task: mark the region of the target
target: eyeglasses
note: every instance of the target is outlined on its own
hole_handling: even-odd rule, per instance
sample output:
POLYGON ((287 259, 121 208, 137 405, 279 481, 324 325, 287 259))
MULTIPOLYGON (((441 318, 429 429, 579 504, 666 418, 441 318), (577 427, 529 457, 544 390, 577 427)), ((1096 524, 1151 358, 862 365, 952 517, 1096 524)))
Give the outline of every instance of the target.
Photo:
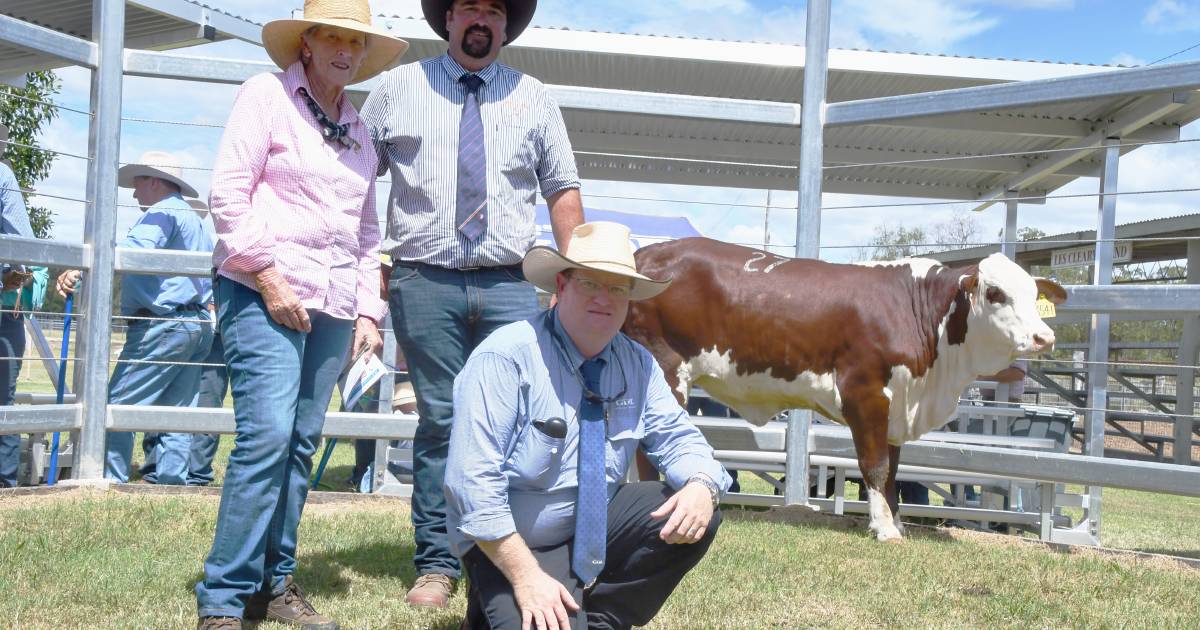
POLYGON ((631 287, 622 284, 614 285, 606 285, 595 281, 583 276, 573 276, 570 277, 575 280, 581 291, 586 297, 594 297, 603 291, 607 291, 608 295, 614 299, 626 299, 630 297, 631 293, 631 287))
POLYGON ((585 398, 591 402, 603 405, 607 416, 608 408, 611 403, 624 397, 627 391, 628 384, 623 365, 614 353, 614 359, 620 372, 620 382, 622 386, 619 392, 613 396, 606 397, 592 391, 587 387, 586 382, 579 370, 574 366, 566 350, 565 344, 558 334, 555 328, 555 321, 556 313, 552 310, 550 315, 547 319, 549 330, 560 359, 579 383, 585 398))

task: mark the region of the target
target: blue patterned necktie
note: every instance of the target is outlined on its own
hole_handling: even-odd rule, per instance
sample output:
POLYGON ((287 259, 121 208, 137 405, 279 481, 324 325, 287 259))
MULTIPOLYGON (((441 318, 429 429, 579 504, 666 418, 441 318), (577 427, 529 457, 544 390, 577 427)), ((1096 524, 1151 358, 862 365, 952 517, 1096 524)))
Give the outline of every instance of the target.
MULTIPOLYGON (((605 562, 607 522, 606 437, 605 415, 602 403, 588 399, 586 391, 579 407, 579 439, 577 473, 579 488, 576 510, 576 521, 572 569, 585 585, 592 584, 603 568, 605 562)), ((594 358, 583 363, 580 368, 587 390, 598 393, 600 377, 604 363, 604 359, 594 358)))
POLYGON ((460 124, 456 205, 455 221, 458 231, 470 241, 477 241, 485 231, 487 194, 486 154, 483 129, 477 94, 484 81, 476 74, 465 74, 459 79, 466 91, 460 124))

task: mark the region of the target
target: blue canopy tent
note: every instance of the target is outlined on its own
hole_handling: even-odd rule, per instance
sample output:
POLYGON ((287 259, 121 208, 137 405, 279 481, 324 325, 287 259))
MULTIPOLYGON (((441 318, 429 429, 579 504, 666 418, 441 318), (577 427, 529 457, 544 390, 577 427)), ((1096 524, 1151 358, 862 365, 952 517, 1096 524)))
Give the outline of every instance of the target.
MULTIPOLYGON (((655 216, 589 208, 585 212, 586 221, 610 221, 625 225, 631 229, 631 238, 636 249, 658 242, 702 235, 686 217, 671 217, 655 216)), ((547 205, 537 205, 535 218, 538 232, 536 245, 555 247, 547 205)))

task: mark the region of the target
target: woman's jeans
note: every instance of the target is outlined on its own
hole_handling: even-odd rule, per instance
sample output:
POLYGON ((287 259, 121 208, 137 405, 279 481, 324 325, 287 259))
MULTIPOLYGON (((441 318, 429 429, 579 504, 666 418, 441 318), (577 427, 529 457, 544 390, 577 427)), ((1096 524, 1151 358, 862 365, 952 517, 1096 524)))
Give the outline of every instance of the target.
POLYGON ((283 592, 286 578, 296 571, 297 531, 307 493, 313 455, 316 451, 333 388, 347 358, 354 324, 310 309, 311 333, 296 332, 273 322, 259 293, 228 278, 218 278, 213 285, 234 404, 236 435, 224 480, 213 547, 204 565, 205 577, 196 586, 199 616, 241 616, 250 595, 265 589, 275 596, 283 592))

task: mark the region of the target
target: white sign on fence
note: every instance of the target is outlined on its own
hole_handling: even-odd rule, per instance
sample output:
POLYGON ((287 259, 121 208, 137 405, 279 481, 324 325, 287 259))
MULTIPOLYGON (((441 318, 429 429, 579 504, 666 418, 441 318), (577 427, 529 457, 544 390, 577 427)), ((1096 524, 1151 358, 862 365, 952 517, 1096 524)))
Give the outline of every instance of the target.
MULTIPOLYGON (((1051 268, 1056 269, 1094 265, 1095 257, 1095 246, 1085 246, 1081 247, 1052 251, 1051 268)), ((1126 263, 1132 261, 1132 242, 1115 242, 1113 263, 1126 263)))

